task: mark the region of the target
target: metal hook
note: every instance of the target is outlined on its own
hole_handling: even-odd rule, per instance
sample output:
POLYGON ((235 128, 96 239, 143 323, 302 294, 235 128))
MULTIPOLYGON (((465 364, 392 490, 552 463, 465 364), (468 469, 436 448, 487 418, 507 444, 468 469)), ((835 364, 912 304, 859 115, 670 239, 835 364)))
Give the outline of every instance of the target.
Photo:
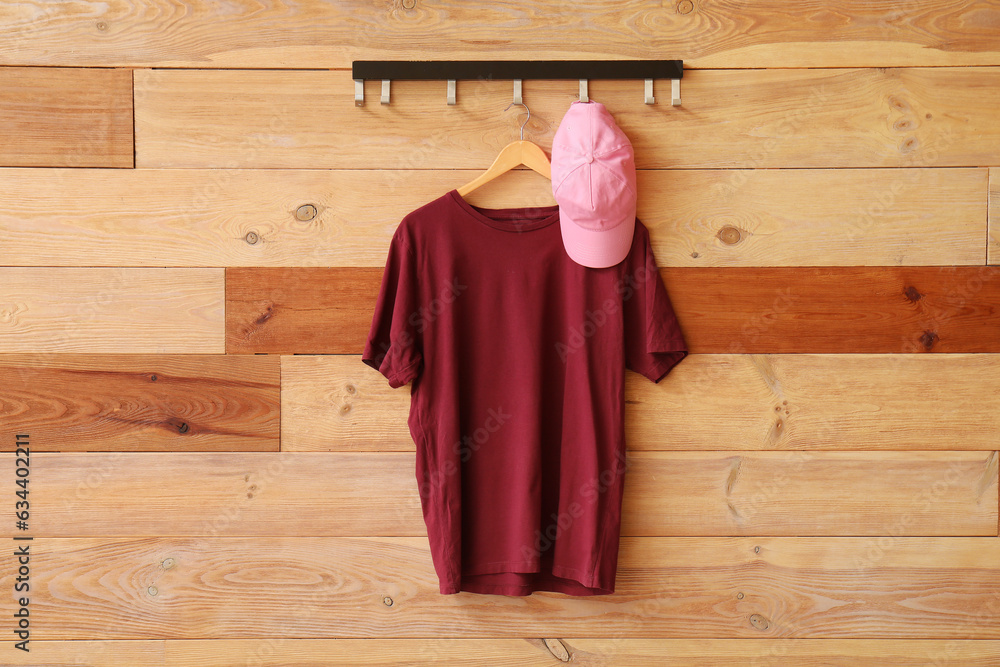
POLYGON ((503 111, 506 111, 515 104, 519 104, 524 107, 527 113, 527 118, 521 126, 520 131, 520 138, 522 141, 524 140, 523 135, 524 128, 530 120, 530 110, 523 102, 513 102, 506 107, 503 111))

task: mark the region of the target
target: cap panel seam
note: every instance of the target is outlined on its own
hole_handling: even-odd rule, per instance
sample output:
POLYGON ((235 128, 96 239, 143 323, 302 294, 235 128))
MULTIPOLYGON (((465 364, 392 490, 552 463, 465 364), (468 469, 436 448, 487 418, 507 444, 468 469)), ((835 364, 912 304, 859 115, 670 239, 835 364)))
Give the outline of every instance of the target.
POLYGON ((599 165, 601 169, 615 178, 628 187, 629 190, 634 192, 628 180, 624 178, 614 170, 611 169, 603 165, 599 165))

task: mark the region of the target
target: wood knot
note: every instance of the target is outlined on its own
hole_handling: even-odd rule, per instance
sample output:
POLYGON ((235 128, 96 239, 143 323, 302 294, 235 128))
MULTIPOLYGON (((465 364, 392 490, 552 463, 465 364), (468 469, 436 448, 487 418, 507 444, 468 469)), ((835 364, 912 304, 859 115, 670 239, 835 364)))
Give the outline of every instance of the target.
POLYGON ((912 303, 914 303, 921 299, 923 295, 913 286, 907 286, 904 291, 904 294, 908 300, 912 303))
POLYGON ((256 319, 255 324, 261 325, 265 323, 274 316, 274 304, 269 304, 265 309, 263 313, 256 319))
POLYGON ((551 639, 547 638, 542 640, 546 647, 555 658, 563 662, 568 662, 571 658, 569 651, 563 642, 558 639, 551 639))
POLYGON ((690 13, 694 9, 692 0, 681 0, 677 6, 677 12, 680 14, 686 14, 690 13))
POLYGON ((741 231, 737 228, 730 225, 726 225, 717 232, 717 237, 724 243, 731 245, 738 243, 742 238, 741 231))
POLYGON ((939 336, 934 332, 925 330, 925 332, 921 335, 920 340, 921 345, 927 350, 930 350, 939 339, 939 336))
POLYGON ((769 623, 767 619, 763 616, 759 614, 752 614, 749 619, 751 624, 757 629, 762 631, 768 629, 769 623))
POLYGON ((306 204, 298 207, 295 214, 296 219, 300 221, 308 221, 314 219, 318 212, 316 207, 311 204, 306 204))
POLYGON ((904 112, 909 111, 910 107, 906 101, 900 98, 893 95, 888 96, 888 103, 894 108, 900 111, 904 112))

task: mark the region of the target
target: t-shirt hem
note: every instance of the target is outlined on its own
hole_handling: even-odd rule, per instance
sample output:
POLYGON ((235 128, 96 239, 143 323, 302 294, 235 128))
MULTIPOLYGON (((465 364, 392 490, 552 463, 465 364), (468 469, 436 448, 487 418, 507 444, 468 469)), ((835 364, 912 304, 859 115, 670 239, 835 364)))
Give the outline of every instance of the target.
POLYGON ((614 594, 614 582, 601 582, 589 575, 591 568, 586 569, 557 566, 543 572, 539 570, 537 564, 509 562, 506 563, 485 563, 471 568, 474 572, 466 572, 459 580, 440 581, 439 588, 441 594, 456 594, 460 592, 514 596, 526 596, 536 592, 558 592, 574 596, 586 596, 614 594), (520 584, 507 582, 499 583, 487 581, 491 575, 514 575, 529 579, 526 583, 520 584))

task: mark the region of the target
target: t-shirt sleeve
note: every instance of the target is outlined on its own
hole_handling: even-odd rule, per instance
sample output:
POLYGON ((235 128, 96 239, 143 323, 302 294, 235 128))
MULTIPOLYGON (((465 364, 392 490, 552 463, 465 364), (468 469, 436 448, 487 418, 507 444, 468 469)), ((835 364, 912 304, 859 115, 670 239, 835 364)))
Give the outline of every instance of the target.
POLYGON ((419 318, 417 265, 412 248, 403 235, 402 226, 393 234, 371 325, 362 357, 363 362, 382 373, 387 379, 391 387, 399 387, 415 379, 421 371, 423 358, 422 351, 422 338, 415 324, 419 318))
POLYGON ((639 373, 657 383, 688 355, 688 349, 665 286, 656 265, 647 230, 637 227, 634 242, 628 258, 622 289, 626 367, 639 373))

